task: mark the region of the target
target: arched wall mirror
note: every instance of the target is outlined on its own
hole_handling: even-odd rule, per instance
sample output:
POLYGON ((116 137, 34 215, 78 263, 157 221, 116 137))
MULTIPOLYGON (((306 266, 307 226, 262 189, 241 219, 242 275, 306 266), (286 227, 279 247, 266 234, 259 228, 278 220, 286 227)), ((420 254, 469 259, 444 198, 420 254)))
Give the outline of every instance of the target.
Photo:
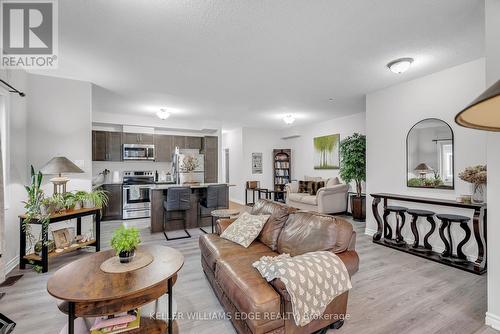
POLYGON ((407 187, 427 188, 448 189, 454 189, 454 136, 453 131, 447 123, 439 119, 432 118, 425 119, 415 124, 408 133, 407 138, 407 187))

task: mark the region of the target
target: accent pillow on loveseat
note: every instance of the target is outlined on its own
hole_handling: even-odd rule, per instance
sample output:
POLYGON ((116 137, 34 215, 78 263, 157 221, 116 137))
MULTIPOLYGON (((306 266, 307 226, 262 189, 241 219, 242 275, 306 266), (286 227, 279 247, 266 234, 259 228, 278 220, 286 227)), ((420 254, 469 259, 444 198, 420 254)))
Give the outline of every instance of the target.
POLYGON ((241 216, 236 219, 232 224, 228 226, 220 236, 220 237, 231 241, 241 245, 246 248, 257 238, 268 219, 269 219, 270 215, 252 215, 246 212, 244 212, 241 216))

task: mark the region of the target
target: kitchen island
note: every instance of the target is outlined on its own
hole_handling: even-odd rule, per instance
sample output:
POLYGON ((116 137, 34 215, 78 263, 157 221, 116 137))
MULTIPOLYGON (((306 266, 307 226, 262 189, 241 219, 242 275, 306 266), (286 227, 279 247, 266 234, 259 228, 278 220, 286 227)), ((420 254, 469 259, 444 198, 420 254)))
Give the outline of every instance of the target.
MULTIPOLYGON (((202 207, 201 215, 205 217, 198 220, 198 215, 200 211, 200 201, 204 198, 206 198, 207 188, 210 185, 224 184, 227 185, 226 198, 226 203, 225 208, 229 207, 229 185, 225 183, 201 183, 199 184, 183 185, 191 188, 191 209, 186 211, 186 229, 194 228, 211 225, 210 211, 202 207)), ((163 232, 163 225, 164 209, 163 205, 167 195, 168 189, 174 187, 178 187, 181 185, 175 184, 159 184, 151 187, 151 233, 163 232)), ((165 227, 166 231, 182 230, 184 228, 182 220, 167 220, 165 227)), ((174 219, 181 218, 184 214, 181 212, 173 212, 168 214, 174 219)))

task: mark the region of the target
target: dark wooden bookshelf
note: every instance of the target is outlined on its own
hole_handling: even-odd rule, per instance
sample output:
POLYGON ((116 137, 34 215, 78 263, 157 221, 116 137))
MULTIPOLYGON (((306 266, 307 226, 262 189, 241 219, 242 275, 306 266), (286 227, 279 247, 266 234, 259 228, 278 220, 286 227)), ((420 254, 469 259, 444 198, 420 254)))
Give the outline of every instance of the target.
POLYGON ((291 179, 291 149, 273 149, 273 183, 274 187, 273 190, 275 191, 274 195, 276 201, 285 202, 285 188, 286 184, 290 183, 291 179))

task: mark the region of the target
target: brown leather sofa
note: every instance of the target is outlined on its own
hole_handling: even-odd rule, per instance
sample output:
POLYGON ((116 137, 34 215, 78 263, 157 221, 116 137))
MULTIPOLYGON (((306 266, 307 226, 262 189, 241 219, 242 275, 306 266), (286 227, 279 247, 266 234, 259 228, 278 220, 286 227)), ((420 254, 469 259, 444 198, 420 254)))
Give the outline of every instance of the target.
POLYGON ((266 200, 259 200, 252 209, 252 214, 270 214, 271 216, 256 240, 247 248, 219 237, 219 235, 233 220, 219 220, 217 224, 217 234, 205 234, 199 240, 202 267, 214 291, 230 318, 238 333, 312 333, 325 328, 338 328, 342 325, 347 306, 348 292, 343 293, 328 305, 322 318, 314 320, 304 327, 297 327, 294 322, 290 297, 281 281, 276 279, 268 283, 251 264, 264 256, 276 256, 281 253, 288 253, 293 256, 312 251, 329 250, 335 253, 342 259, 351 275, 358 270, 359 258, 354 249, 356 236, 350 223, 340 218, 309 212, 297 211, 289 207, 266 200))

